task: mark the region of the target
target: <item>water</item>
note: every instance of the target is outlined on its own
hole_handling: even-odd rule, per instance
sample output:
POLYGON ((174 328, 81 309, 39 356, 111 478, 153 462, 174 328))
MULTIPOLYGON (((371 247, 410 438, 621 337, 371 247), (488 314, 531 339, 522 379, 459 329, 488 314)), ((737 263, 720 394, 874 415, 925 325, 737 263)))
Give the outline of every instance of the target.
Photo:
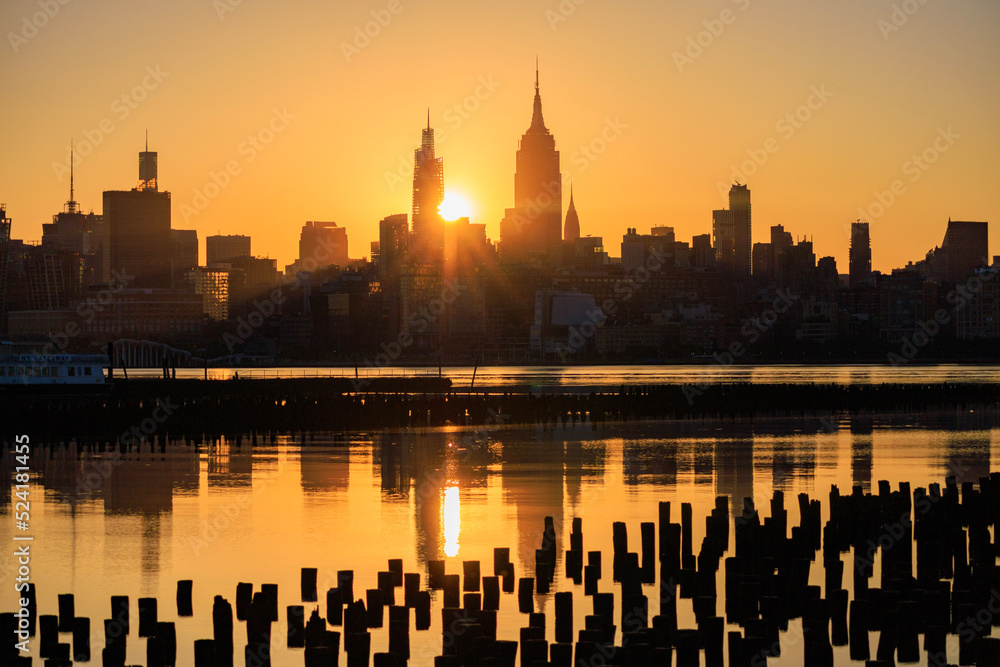
MULTIPOLYGON (((439 370, 443 376, 451 379, 454 387, 469 387, 475 374, 475 387, 495 387, 528 385, 537 390, 572 392, 616 389, 622 385, 642 385, 726 383, 736 382, 762 384, 786 383, 793 384, 824 383, 847 384, 968 382, 973 383, 1000 383, 1000 366, 959 364, 882 366, 867 364, 845 365, 775 365, 729 365, 710 362, 696 365, 531 366, 444 367, 439 370)), ((211 368, 207 376, 212 379, 229 379, 238 373, 241 378, 355 377, 355 367, 271 367, 267 368, 211 368)), ((370 366, 362 363, 356 371, 359 378, 384 377, 438 377, 439 367, 416 367, 370 366)), ((161 369, 130 369, 128 375, 139 377, 160 377, 161 369)), ((177 369, 177 377, 200 378, 206 374, 203 369, 177 369)))
MULTIPOLYGON (((58 593, 76 593, 76 615, 92 618, 94 664, 99 664, 103 636, 101 619, 110 617, 110 595, 129 595, 133 617, 127 664, 145 664, 145 641, 136 637, 137 598, 157 596, 161 620, 177 622, 178 665, 193 665, 193 640, 211 637, 211 605, 216 593, 234 602, 237 582, 278 583, 280 619, 273 627, 272 658, 275 665, 304 665, 302 651, 285 649, 284 606, 299 603, 300 567, 317 567, 322 614, 326 589, 336 585, 336 570, 355 570, 355 598, 364 596, 390 558, 403 558, 405 572, 420 572, 425 587, 428 560, 445 559, 447 572, 461 574, 463 560, 481 560, 483 575, 492 574, 493 547, 510 547, 517 577, 532 576, 546 516, 554 516, 559 554, 553 591, 574 591, 574 636, 592 610, 582 588, 565 579, 564 555, 573 517, 583 517, 584 551, 601 550, 605 557, 599 590, 621 592, 611 580, 612 521, 627 521, 630 551, 639 551, 639 522, 656 521, 658 501, 673 502, 673 521, 679 521, 681 501, 693 503, 695 552, 717 495, 730 495, 731 513, 739 513, 738 498, 753 497, 764 517, 773 489, 784 490, 789 526, 798 524, 797 493, 822 499, 825 522, 831 483, 847 494, 855 483, 869 490, 881 479, 910 482, 916 488, 957 473, 961 482, 989 473, 1000 450, 1000 432, 994 415, 948 413, 910 422, 877 420, 867 425, 832 424, 816 433, 815 424, 775 421, 751 425, 711 422, 630 424, 593 430, 584 424, 548 431, 512 427, 364 434, 348 438, 317 435, 304 445, 288 437, 250 452, 224 443, 208 451, 177 449, 166 454, 131 454, 123 460, 79 459, 73 451, 36 450, 31 494, 32 576, 38 587, 40 614, 56 614, 58 593), (194 617, 177 618, 174 598, 179 579, 194 579, 194 617)), ((430 665, 441 650, 441 591, 433 593, 431 630, 411 633, 411 665, 430 665)), ((498 639, 516 639, 528 616, 519 613, 516 594, 501 594, 498 639)), ((781 659, 770 659, 768 665, 799 665, 802 660, 801 624, 792 620, 781 659)), ((12 584, 16 568, 9 548, 0 557, 0 608, 13 611, 12 584)), ((553 597, 536 595, 536 611, 548 612, 547 639, 554 642, 553 597)), ((15 531, 10 505, 0 511, 0 540, 9 545, 15 531)), ((678 601, 679 627, 695 627, 690 599, 678 601)), ((387 650, 387 629, 373 630, 372 653, 387 650)), ((652 614, 658 607, 657 586, 643 586, 652 614)), ((235 624, 237 651, 246 640, 245 624, 235 624)), ((723 615, 723 573, 719 572, 717 613, 723 615)), ((835 648, 836 664, 849 664, 847 647, 835 648)), ((824 584, 819 562, 813 565, 810 584, 824 584)), ((846 554, 844 584, 851 586, 852 556, 846 554)), ((957 637, 949 637, 949 646, 957 663, 957 637)))

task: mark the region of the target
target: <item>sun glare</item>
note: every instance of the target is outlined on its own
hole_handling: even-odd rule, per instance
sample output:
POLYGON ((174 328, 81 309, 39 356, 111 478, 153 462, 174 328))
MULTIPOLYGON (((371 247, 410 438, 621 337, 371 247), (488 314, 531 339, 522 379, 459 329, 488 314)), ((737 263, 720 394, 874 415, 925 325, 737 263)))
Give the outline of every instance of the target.
POLYGON ((453 221, 463 217, 469 217, 471 214, 471 206, 468 201, 463 195, 450 191, 445 194, 443 202, 439 207, 439 211, 442 217, 447 221, 453 221))

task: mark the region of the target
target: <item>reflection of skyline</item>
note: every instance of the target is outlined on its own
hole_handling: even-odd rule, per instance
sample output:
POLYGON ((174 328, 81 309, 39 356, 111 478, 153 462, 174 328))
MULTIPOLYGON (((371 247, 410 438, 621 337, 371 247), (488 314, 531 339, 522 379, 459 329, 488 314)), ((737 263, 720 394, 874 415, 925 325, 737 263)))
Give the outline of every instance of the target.
POLYGON ((622 463, 623 467, 623 482, 627 485, 636 485, 642 483, 671 486, 677 484, 678 460, 677 443, 671 440, 651 439, 646 438, 641 440, 628 439, 623 441, 622 463))
MULTIPOLYGON (((536 442, 525 441, 514 437, 503 439, 501 470, 501 485, 504 505, 512 506, 517 523, 515 570, 522 573, 535 572, 535 553, 542 545, 546 517, 553 517, 557 542, 557 555, 564 547, 557 538, 562 534, 564 504, 565 444, 555 432, 536 432, 536 442)), ((561 558, 557 557, 557 575, 561 558)))
POLYGON ((208 488, 223 488, 250 487, 252 483, 252 447, 236 447, 230 443, 221 442, 213 446, 207 453, 208 471, 208 488))
POLYGON ((751 436, 733 439, 718 439, 715 443, 716 494, 729 496, 731 516, 735 517, 743 515, 744 498, 754 498, 754 440, 751 436))
POLYGON ((868 493, 871 489, 873 461, 873 421, 870 415, 859 415, 855 414, 850 417, 852 485, 861 487, 863 492, 868 493))

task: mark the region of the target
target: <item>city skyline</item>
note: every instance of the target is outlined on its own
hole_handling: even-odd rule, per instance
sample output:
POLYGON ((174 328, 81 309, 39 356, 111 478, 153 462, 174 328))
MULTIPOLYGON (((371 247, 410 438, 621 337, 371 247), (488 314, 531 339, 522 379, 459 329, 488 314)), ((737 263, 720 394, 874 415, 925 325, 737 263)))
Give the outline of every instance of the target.
POLYGON ((832 255, 846 274, 851 222, 870 221, 873 269, 888 273, 939 245, 945 220, 997 220, 998 206, 988 194, 1000 134, 989 120, 1000 108, 995 88, 997 47, 985 39, 1000 17, 996 7, 970 1, 944 7, 924 5, 894 18, 893 6, 840 5, 842 12, 726 2, 715 8, 687 4, 668 10, 638 3, 650 26, 595 2, 563 8, 514 3, 505 22, 519 27, 516 48, 499 58, 483 54, 500 39, 479 28, 501 18, 492 11, 462 12, 449 3, 381 6, 322 9, 296 3, 276 13, 244 3, 180 3, 168 17, 154 9, 121 6, 107 26, 74 5, 61 6, 30 38, 11 39, 39 7, 33 3, 9 4, 0 14, 12 50, 1 66, 15 99, 30 100, 4 109, 8 127, 24 128, 8 141, 8 154, 17 157, 0 168, 14 237, 36 240, 69 191, 68 142, 73 138, 79 155, 75 170, 75 197, 82 211, 100 211, 102 192, 133 187, 134 156, 150 129, 150 149, 159 153, 160 189, 172 192, 172 228, 194 228, 202 235, 248 234, 283 266, 294 260, 298 233, 306 220, 331 220, 348 229, 359 257, 378 236, 378 220, 411 209, 412 153, 428 104, 439 156, 449 163, 444 190, 459 193, 473 205, 470 217, 496 242, 504 209, 511 207, 515 147, 529 120, 534 54, 539 56, 547 125, 562 156, 563 185, 573 184, 583 235, 603 236, 610 248, 628 227, 674 226, 679 240, 712 231, 711 211, 726 207, 725 194, 735 180, 754 191, 753 242, 765 242, 771 226, 780 224, 796 238, 813 237, 818 254, 832 255), (93 39, 116 29, 130 57, 113 59, 81 53, 78 64, 100 74, 83 76, 73 66, 51 67, 88 32, 93 39), (295 58, 269 53, 248 57, 243 42, 277 18, 272 30, 303 32, 295 58), (399 59, 422 31, 444 16, 457 38, 399 59), (162 18, 163 36, 144 42, 121 30, 162 18), (625 43, 608 35, 623 24, 639 33, 659 29, 657 40, 625 43), (363 49, 355 46, 356 30, 377 19, 387 22, 363 49), (308 84, 326 70, 335 73, 336 92, 308 84), (171 36, 200 38, 188 55, 168 41, 171 36), (231 86, 254 85, 255 97, 226 95, 231 86), (604 30, 608 48, 579 50, 604 30), (793 63, 776 57, 777 46, 799 49, 793 63), (232 47, 233 58, 206 58, 213 47, 232 47), (296 22, 313 10, 322 18, 315 27, 296 22), (458 62, 447 56, 452 49, 468 49, 471 56, 458 62), (320 27, 327 33, 321 48, 309 40, 320 27), (51 98, 70 95, 75 104, 52 104, 51 98), (180 108, 205 110, 177 115, 180 108))

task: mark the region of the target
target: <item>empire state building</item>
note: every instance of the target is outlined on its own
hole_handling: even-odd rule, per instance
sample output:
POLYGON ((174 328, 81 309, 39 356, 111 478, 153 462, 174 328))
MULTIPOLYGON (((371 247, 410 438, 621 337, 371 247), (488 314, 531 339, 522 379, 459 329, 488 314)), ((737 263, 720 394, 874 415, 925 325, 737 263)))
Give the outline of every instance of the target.
POLYGON ((535 92, 531 125, 522 137, 516 156, 516 170, 514 178, 514 207, 506 210, 500 231, 500 259, 506 263, 527 263, 534 257, 546 262, 557 258, 562 237, 561 178, 559 153, 555 148, 555 139, 544 125, 538 79, 537 66, 535 92))

